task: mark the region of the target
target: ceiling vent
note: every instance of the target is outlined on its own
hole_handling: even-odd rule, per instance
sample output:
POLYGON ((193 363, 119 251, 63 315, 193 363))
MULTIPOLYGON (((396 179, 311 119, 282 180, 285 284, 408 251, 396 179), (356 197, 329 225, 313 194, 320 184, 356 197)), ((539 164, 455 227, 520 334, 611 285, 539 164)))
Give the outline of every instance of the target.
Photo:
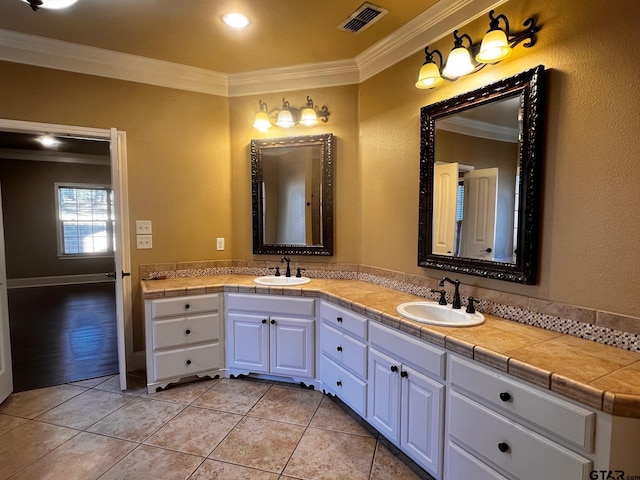
POLYGON ((341 30, 350 32, 357 33, 367 28, 388 13, 388 10, 379 7, 370 3, 364 3, 336 28, 341 30))

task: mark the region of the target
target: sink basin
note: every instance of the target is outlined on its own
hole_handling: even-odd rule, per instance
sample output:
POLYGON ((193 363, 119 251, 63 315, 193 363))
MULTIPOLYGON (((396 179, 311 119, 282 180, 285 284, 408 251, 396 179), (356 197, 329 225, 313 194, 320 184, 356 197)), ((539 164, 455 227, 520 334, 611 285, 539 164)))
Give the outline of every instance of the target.
POLYGON ((305 284, 310 282, 312 280, 307 277, 292 277, 269 275, 271 276, 263 276, 255 278, 254 282, 261 285, 272 286, 292 286, 305 284))
POLYGON ((486 320, 482 314, 477 312, 473 314, 466 313, 464 309, 452 309, 451 305, 441 305, 435 302, 425 301, 416 301, 401 304, 397 306, 397 312, 401 315, 412 320, 423 323, 442 326, 455 327, 462 327, 478 325, 483 323, 486 320))

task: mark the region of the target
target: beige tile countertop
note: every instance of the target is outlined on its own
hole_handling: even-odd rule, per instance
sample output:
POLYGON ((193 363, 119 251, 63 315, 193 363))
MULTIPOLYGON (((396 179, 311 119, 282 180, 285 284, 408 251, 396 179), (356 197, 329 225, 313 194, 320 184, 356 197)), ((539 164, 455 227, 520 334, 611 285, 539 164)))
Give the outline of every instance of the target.
POLYGON ((402 317, 395 311, 399 303, 425 299, 417 296, 357 280, 314 279, 308 284, 292 287, 271 287, 256 285, 250 275, 221 275, 206 277, 193 277, 159 280, 143 280, 141 284, 143 299, 221 292, 239 292, 280 295, 307 296, 322 298, 440 346, 597 409, 619 416, 640 418, 640 353, 633 352, 560 333, 526 325, 485 314, 486 322, 478 326, 458 328, 426 325, 402 317))

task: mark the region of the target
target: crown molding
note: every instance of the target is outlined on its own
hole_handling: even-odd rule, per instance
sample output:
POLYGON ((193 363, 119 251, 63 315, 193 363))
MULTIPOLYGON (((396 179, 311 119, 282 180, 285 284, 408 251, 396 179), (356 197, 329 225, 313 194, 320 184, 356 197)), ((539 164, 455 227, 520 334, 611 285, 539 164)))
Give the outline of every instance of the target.
POLYGON ((0 60, 171 88, 221 96, 236 96, 302 89, 326 87, 360 83, 423 49, 427 45, 436 41, 455 29, 484 14, 509 0, 440 0, 436 4, 390 35, 359 54, 353 59, 296 65, 280 68, 230 74, 62 41, 4 29, 0 29, 0 60))
POLYGON ((438 119, 437 128, 448 131, 465 135, 504 142, 511 143, 518 143, 519 139, 519 133, 518 128, 506 127, 493 124, 489 122, 465 118, 457 116, 449 116, 444 118, 438 119))

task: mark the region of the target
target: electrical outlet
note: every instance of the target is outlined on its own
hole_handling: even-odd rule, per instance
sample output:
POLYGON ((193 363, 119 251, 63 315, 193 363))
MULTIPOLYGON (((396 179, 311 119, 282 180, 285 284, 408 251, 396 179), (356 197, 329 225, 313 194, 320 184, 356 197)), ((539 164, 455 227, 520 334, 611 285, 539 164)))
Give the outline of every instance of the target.
POLYGON ((141 235, 148 235, 152 234, 152 222, 149 220, 137 220, 136 223, 136 234, 141 235))
POLYGON ((216 247, 218 251, 221 251, 225 249, 225 239, 222 237, 218 237, 216 241, 216 247))
POLYGON ((152 235, 136 235, 136 243, 137 249, 151 249, 152 247, 152 235))

